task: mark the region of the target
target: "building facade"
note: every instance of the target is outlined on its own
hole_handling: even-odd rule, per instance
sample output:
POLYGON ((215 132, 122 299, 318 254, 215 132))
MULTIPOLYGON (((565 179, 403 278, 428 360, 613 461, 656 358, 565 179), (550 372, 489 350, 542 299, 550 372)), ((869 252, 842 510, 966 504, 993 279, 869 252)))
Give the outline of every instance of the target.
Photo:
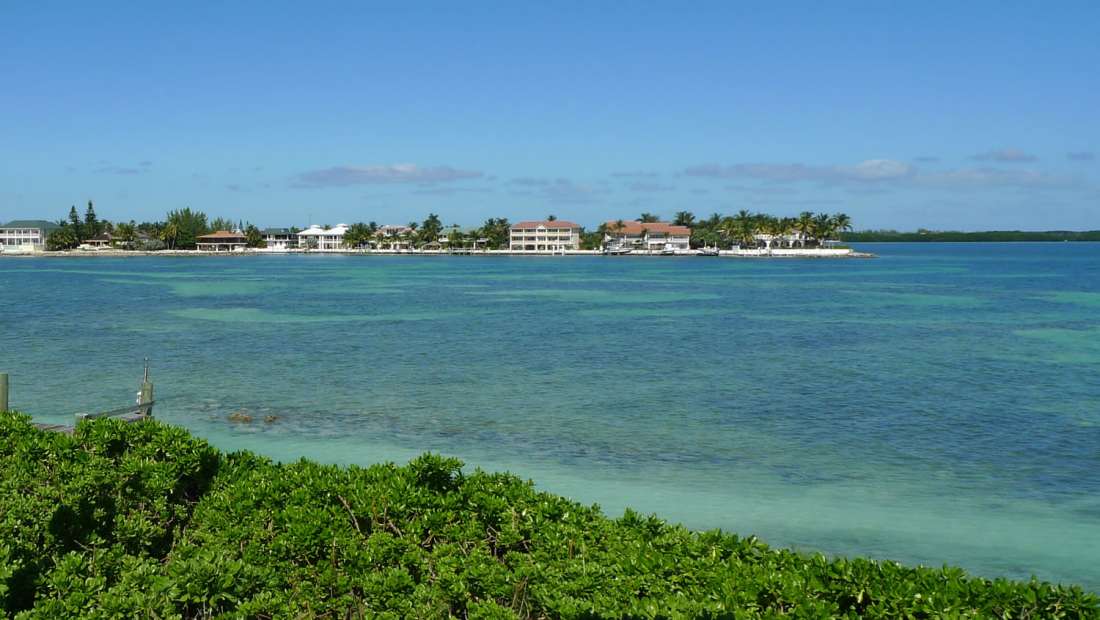
POLYGON ((60 227, 56 224, 45 220, 16 220, 0 226, 0 252, 30 252, 45 251, 47 238, 52 231, 60 227))
POLYGON ((614 246, 654 252, 666 250, 690 250, 691 229, 686 226, 680 226, 665 222, 611 221, 604 224, 605 232, 603 242, 605 247, 614 246))
POLYGON ((516 252, 538 252, 572 250, 580 250, 582 229, 579 225, 567 221, 553 220, 551 221, 525 221, 512 225, 510 229, 509 250, 516 252))
POLYGON ((298 234, 286 228, 265 228, 261 233, 267 249, 272 250, 286 250, 298 248, 298 234))
POLYGON ((325 228, 317 225, 313 225, 297 234, 300 248, 320 250, 336 250, 345 249, 343 239, 348 229, 347 224, 339 224, 335 227, 325 228))
POLYGON ((222 230, 206 235, 198 236, 196 246, 199 251, 243 251, 247 246, 247 241, 245 236, 241 233, 226 231, 222 230))

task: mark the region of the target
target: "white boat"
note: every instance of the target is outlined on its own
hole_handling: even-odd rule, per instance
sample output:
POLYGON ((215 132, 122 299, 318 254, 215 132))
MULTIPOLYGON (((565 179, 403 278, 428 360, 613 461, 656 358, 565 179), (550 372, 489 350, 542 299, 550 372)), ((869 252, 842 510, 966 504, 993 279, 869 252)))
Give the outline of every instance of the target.
POLYGON ((632 253, 632 248, 620 245, 606 245, 603 251, 603 255, 624 255, 632 253))
POLYGON ((704 246, 698 250, 696 256, 719 256, 719 250, 718 246, 711 248, 704 246))

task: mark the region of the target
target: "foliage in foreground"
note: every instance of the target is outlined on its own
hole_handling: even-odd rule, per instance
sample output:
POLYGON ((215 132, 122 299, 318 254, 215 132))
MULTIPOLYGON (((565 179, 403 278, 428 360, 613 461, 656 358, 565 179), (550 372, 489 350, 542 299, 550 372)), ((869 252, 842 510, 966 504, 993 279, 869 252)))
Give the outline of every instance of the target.
POLYGON ((1098 617, 1100 601, 1080 588, 973 578, 956 569, 909 568, 890 562, 825 558, 769 548, 757 540, 713 532, 697 533, 631 512, 613 521, 592 508, 535 489, 508 474, 462 473, 459 461, 426 454, 406 466, 334 467, 303 461, 280 465, 246 452, 222 454, 180 429, 158 424, 128 425, 105 419, 80 425, 73 437, 35 430, 24 416, 0 413, 0 616, 27 618, 90 617, 482 617, 839 617, 1098 617))

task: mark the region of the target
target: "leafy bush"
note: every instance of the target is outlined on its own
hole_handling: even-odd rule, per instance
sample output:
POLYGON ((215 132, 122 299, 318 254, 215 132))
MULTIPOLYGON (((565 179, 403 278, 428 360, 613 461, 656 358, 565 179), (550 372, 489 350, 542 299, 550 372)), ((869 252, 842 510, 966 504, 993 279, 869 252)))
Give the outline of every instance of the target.
POLYGON ((203 618, 208 617, 476 617, 480 618, 733 617, 1098 617, 1100 600, 1079 588, 974 578, 957 569, 911 568, 894 563, 807 555, 770 548, 757 540, 716 532, 698 533, 629 511, 620 519, 608 519, 599 510, 539 491, 513 475, 463 471, 460 461, 427 454, 404 466, 334 467, 303 461, 282 465, 246 452, 222 454, 182 430, 160 424, 128 425, 109 420, 83 423, 72 436, 36 431, 24 415, 2 414, 0 428, 0 614, 24 618, 95 617, 203 618))

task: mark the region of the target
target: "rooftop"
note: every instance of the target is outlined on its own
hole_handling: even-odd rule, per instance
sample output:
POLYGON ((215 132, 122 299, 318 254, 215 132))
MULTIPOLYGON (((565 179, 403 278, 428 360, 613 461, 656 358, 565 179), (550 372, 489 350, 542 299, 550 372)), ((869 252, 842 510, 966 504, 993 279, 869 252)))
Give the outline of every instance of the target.
POLYGON ((244 234, 228 231, 220 230, 210 234, 200 236, 196 239, 201 240, 215 241, 222 240, 244 240, 245 238, 244 234))
POLYGON ((633 235, 638 235, 642 233, 643 229, 651 233, 659 233, 675 235, 683 235, 690 236, 691 232, 690 228, 686 226, 680 226, 665 222, 652 222, 646 223, 635 221, 622 221, 620 227, 620 222, 616 221, 609 221, 604 224, 608 232, 615 233, 633 235))
POLYGON ((511 229, 536 229, 540 227, 547 228, 553 228, 562 229, 560 228, 572 229, 581 228, 581 226, 573 222, 560 220, 543 220, 541 221, 523 221, 512 225, 511 229))
POLYGON ((0 229, 32 229, 36 228, 45 231, 51 231, 61 227, 53 222, 45 220, 14 220, 0 226, 0 229))

